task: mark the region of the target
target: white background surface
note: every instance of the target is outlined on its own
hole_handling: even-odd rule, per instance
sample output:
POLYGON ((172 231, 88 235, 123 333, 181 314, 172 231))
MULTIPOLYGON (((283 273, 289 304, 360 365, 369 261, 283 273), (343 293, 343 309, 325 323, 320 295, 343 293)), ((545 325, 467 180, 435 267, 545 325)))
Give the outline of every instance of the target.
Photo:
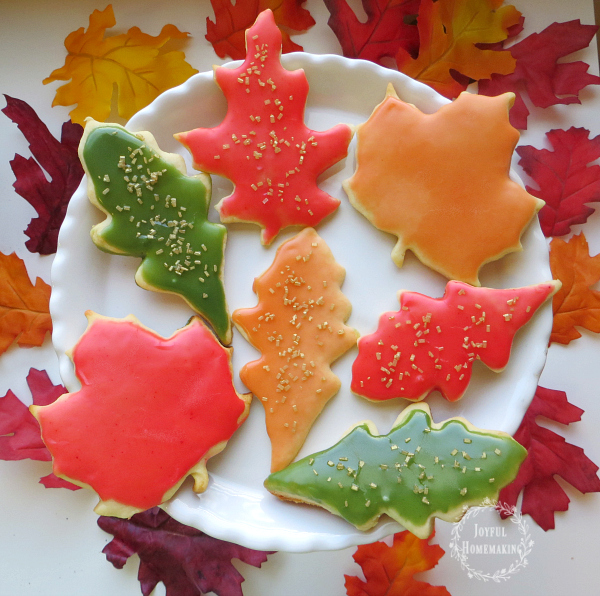
MULTIPOLYGON (((46 490, 37 480, 49 472, 49 463, 25 461, 0 463, 0 595, 139 594, 136 556, 121 571, 114 569, 99 552, 111 538, 96 527, 95 496, 89 491, 46 490)), ((597 552, 600 545, 600 495, 582 495, 560 480, 571 500, 569 512, 556 514, 557 529, 546 533, 530 522, 534 545, 526 568, 503 584, 484 584, 469 578, 447 554, 435 570, 417 577, 433 584, 445 584, 452 595, 561 595, 568 591, 592 595, 598 579, 597 552)), ((64 62, 64 37, 74 29, 87 26, 90 12, 106 6, 90 0, 55 2, 0 0, 0 91, 28 102, 57 137, 70 108, 50 108, 57 84, 42 86, 41 81, 64 62)), ((547 422, 569 441, 582 447, 593 461, 600 462, 600 439, 595 428, 600 421, 598 398, 600 337, 584 331, 584 336, 567 347, 552 345, 541 385, 566 391, 571 402, 587 410, 582 421, 567 428, 547 422)), ((337 552, 294 555, 280 553, 270 557, 260 570, 235 562, 247 580, 243 585, 245 596, 298 596, 310 593, 320 596, 343 596, 344 574, 361 574, 351 557, 354 548, 337 552)), ((108 33, 120 33, 135 25, 155 36, 168 21, 191 33, 192 38, 184 47, 188 61, 201 72, 220 62, 205 38, 205 18, 213 14, 208 0, 169 2, 162 0, 138 2, 115 0, 114 6, 118 27, 108 33)), ((35 212, 12 188, 14 177, 8 163, 15 153, 30 156, 26 141, 9 119, 0 115, 0 250, 6 254, 14 251, 25 260, 31 277, 39 276, 49 282, 52 257, 41 257, 26 250, 24 230, 35 212)), ((592 87, 581 92, 582 106, 559 106, 543 110, 534 108, 521 143, 542 147, 544 132, 552 128, 587 127, 595 137, 599 132, 600 89, 592 87)), ((31 366, 48 371, 54 383, 60 383, 55 354, 48 339, 42 348, 25 349, 13 348, 0 357, 0 397, 10 388, 28 404, 32 399, 24 381, 31 366)), ((526 17, 525 34, 541 30, 552 23, 579 18, 586 24, 594 23, 592 0, 519 0, 514 3, 526 17)), ((338 42, 326 23, 329 14, 320 0, 309 0, 306 4, 317 23, 307 34, 293 37, 306 51, 340 53, 338 42)), ((583 227, 593 255, 600 252, 600 215, 594 214, 583 227)), ((598 73, 595 39, 589 49, 574 57, 590 63, 592 73, 598 73)), ((435 541, 448 551, 451 525, 438 523, 435 541)))

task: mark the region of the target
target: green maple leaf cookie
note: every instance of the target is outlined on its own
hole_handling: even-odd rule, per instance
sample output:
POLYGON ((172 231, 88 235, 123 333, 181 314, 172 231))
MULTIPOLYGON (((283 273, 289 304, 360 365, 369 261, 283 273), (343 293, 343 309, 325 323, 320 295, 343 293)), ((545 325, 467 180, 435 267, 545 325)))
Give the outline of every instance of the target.
POLYGON ((400 415, 387 435, 379 435, 372 422, 360 422, 333 447, 307 457, 268 477, 265 483, 267 489, 281 498, 320 506, 345 519, 361 530, 366 530, 375 525, 381 515, 386 513, 420 538, 426 538, 432 531, 434 517, 449 521, 458 521, 468 506, 480 505, 487 499, 495 499, 501 489, 514 479, 527 451, 507 434, 497 431, 487 431, 475 428, 463 418, 452 418, 438 424, 434 423, 427 405, 419 403, 407 407, 400 415))
POLYGON ((117 124, 102 124, 89 119, 80 146, 80 157, 88 178, 88 195, 92 203, 107 214, 107 218, 91 230, 92 241, 104 252, 143 258, 135 278, 137 284, 145 289, 178 294, 195 310, 210 322, 220 339, 226 344, 231 341, 231 328, 223 284, 223 258, 227 232, 224 226, 207 221, 211 187, 208 175, 187 176, 183 157, 160 150, 153 136, 149 132, 131 133, 117 124))

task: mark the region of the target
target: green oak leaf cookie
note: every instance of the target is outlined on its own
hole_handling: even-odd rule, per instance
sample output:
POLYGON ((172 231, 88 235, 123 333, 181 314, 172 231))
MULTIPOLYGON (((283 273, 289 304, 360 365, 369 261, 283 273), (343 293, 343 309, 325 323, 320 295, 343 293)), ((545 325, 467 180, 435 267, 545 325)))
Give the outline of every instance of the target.
POLYGON ((449 521, 458 521, 469 506, 480 505, 487 499, 495 499, 501 489, 514 479, 527 451, 506 433, 478 429, 462 418, 452 418, 438 424, 433 423, 428 405, 419 403, 408 407, 400 414, 388 435, 379 435, 372 422, 361 422, 354 427, 333 447, 307 457, 268 477, 264 484, 267 489, 281 498, 320 506, 345 519, 363 531, 375 525, 382 514, 386 513, 420 538, 427 538, 432 531, 434 517, 449 521))
POLYGON ((88 194, 90 201, 108 215, 105 220, 92 228, 91 235, 95 244, 105 252, 143 258, 134 281, 145 289, 178 294, 183 297, 190 306, 208 320, 223 343, 231 342, 231 328, 223 284, 223 258, 226 239, 225 226, 207 221, 211 187, 208 175, 187 176, 185 162, 181 156, 162 152, 149 132, 132 133, 117 124, 103 124, 89 119, 79 147, 80 158, 88 177, 88 194))

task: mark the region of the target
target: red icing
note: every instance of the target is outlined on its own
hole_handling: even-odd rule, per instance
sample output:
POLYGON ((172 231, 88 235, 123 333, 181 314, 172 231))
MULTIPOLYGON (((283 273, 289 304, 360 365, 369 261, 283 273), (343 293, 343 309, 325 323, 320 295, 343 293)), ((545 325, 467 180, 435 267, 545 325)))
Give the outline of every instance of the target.
POLYGON ((556 281, 515 289, 495 289, 474 287, 461 282, 449 281, 443 298, 436 299, 414 292, 401 292, 400 297, 401 311, 384 313, 380 318, 377 331, 358 340, 359 353, 352 368, 352 391, 373 400, 383 400, 401 397, 417 401, 423 398, 434 389, 438 389, 449 402, 461 398, 470 382, 473 360, 479 359, 496 372, 503 369, 508 362, 514 335, 533 315, 536 310, 555 290, 556 281))
POLYGON ((280 65, 281 33, 275 24, 272 12, 268 10, 260 14, 256 22, 246 33, 248 53, 245 62, 237 69, 215 68, 215 78, 228 101, 228 110, 224 120, 218 127, 209 129, 200 128, 175 136, 191 151, 196 169, 224 176, 234 181, 236 189, 217 206, 223 221, 246 221, 258 223, 263 228, 262 241, 268 245, 282 228, 292 225, 313 226, 337 209, 340 201, 317 188, 316 177, 345 156, 353 133, 349 126, 341 124, 325 132, 315 132, 304 126, 304 109, 308 92, 308 83, 303 70, 287 71, 280 65))
POLYGON ((167 340, 130 320, 114 320, 95 316, 75 348, 73 359, 82 388, 49 406, 38 409, 36 415, 41 425, 43 438, 53 456, 55 473, 90 485, 104 501, 111 499, 141 509, 147 509, 162 502, 165 493, 182 479, 217 443, 228 440, 247 415, 247 404, 234 390, 229 361, 230 351, 222 347, 209 330, 197 318, 167 340))

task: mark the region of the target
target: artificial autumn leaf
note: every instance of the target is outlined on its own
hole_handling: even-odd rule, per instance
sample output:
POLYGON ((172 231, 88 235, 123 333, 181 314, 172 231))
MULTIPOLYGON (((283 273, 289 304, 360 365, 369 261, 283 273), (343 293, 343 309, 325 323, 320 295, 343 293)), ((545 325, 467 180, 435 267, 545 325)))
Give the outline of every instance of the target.
POLYGON ((122 569, 130 555, 137 554, 140 559, 138 578, 143 596, 149 596, 159 582, 164 582, 167 596, 200 596, 212 591, 219 596, 242 596, 241 583, 245 580, 230 561, 234 558, 259 568, 271 552, 263 552, 213 538, 196 529, 179 523, 162 510, 156 507, 135 515, 129 520, 110 517, 99 517, 98 522, 99 527, 115 537, 102 551, 116 568, 122 569))
POLYGON ((59 141, 52 135, 33 109, 24 101, 5 95, 7 106, 2 109, 3 113, 17 125, 27 140, 33 157, 28 159, 16 153, 10 164, 16 179, 13 185, 15 191, 32 205, 38 214, 37 218, 32 219, 25 232, 30 239, 25 244, 30 251, 46 255, 56 253, 59 229, 64 219, 69 201, 81 180, 83 172, 77 153, 77 147, 83 131, 81 126, 67 121, 62 126, 61 140, 59 141), (44 171, 48 173, 50 180, 46 177, 44 171))
POLYGON ((582 335, 575 327, 583 327, 595 333, 600 333, 600 292, 590 288, 600 280, 600 254, 593 257, 589 256, 589 250, 586 236, 582 233, 573 237, 566 242, 558 238, 553 239, 550 244, 550 265, 553 278, 562 281, 562 288, 553 296, 553 310, 554 314, 553 325, 550 341, 563 344, 568 344, 582 335))
POLYGON ((313 226, 337 209, 340 201, 317 188, 316 179, 320 174, 346 156, 353 131, 348 125, 340 124, 324 132, 311 131, 304 124, 304 111, 309 85, 303 70, 287 71, 280 64, 281 34, 269 9, 260 14, 255 23, 246 33, 248 53, 245 62, 236 69, 220 67, 215 69, 215 79, 227 99, 227 113, 224 120, 218 127, 207 129, 200 128, 175 135, 192 153, 195 168, 229 178, 235 183, 235 191, 216 206, 223 222, 243 221, 255 223, 263 228, 261 238, 262 244, 269 244, 282 228, 293 225, 313 226))
POLYGON ((394 535, 392 547, 380 542, 358 546, 353 558, 363 571, 366 582, 354 576, 344 575, 347 596, 451 596, 444 586, 433 586, 429 583, 415 580, 414 575, 434 568, 445 553, 441 546, 429 543, 434 534, 428 539, 419 539, 407 530, 394 535))
POLYGON ((499 42, 507 38, 509 28, 518 23, 522 14, 512 5, 501 6, 505 0, 421 0, 418 21, 420 43, 418 57, 414 59, 406 49, 399 48, 396 58, 398 70, 428 85, 448 98, 455 98, 466 88, 470 79, 475 80, 488 79, 494 73, 508 74, 514 72, 515 62, 509 51, 498 51, 482 48, 477 45, 499 42), (454 71, 463 76, 453 76, 454 71))
POLYGON ((143 258, 135 276, 136 283, 145 289, 176 294, 210 322, 220 339, 227 345, 231 340, 231 328, 223 283, 223 260, 227 232, 225 226, 207 221, 212 183, 207 175, 187 176, 185 162, 181 156, 161 151, 151 133, 143 132, 131 133, 119 125, 103 124, 88 119, 80 149, 80 156, 88 177, 88 196, 93 204, 106 214, 106 219, 92 228, 91 235, 93 241, 100 249, 113 254, 143 258))
POLYGON ((112 319, 88 312, 88 328, 72 350, 72 357, 76 373, 82 384, 81 390, 63 396, 52 405, 30 407, 42 430, 42 438, 52 455, 54 474, 82 486, 93 488, 100 495, 97 513, 127 517, 166 501, 190 474, 195 478, 195 492, 202 492, 208 485, 207 460, 224 449, 228 440, 248 416, 250 396, 238 394, 233 385, 231 366, 231 348, 224 348, 198 317, 166 339, 140 324, 131 314, 124 319, 112 319))
POLYGON ((478 274, 481 266, 510 252, 521 249, 520 235, 544 203, 529 194, 509 177, 512 154, 520 134, 509 124, 508 113, 513 94, 491 98, 465 93, 433 114, 425 114, 413 105, 401 101, 390 84, 385 100, 376 107, 369 119, 358 127, 356 156, 357 168, 352 177, 343 183, 352 205, 379 229, 397 236, 398 240, 392 252, 392 258, 398 266, 402 266, 406 250, 411 250, 426 265, 449 278, 479 286, 478 274))
POLYGON ((415 24, 415 18, 419 10, 420 0, 362 0, 362 5, 368 19, 363 24, 345 0, 325 0, 325 4, 331 15, 327 23, 340 42, 345 57, 369 60, 379 64, 384 57, 395 58, 399 48, 404 48, 413 58, 417 53, 419 46, 419 32, 415 24))
POLYGON ((521 158, 519 164, 537 185, 537 189, 527 186, 525 190, 545 201, 545 206, 539 211, 539 218, 542 230, 546 237, 562 236, 571 232, 571 225, 584 223, 595 210, 587 204, 600 201, 600 166, 591 164, 600 157, 600 135, 590 140, 588 130, 573 127, 568 130, 552 130, 545 134, 554 150, 540 149, 530 146, 520 146, 516 150, 521 158))
POLYGON ((208 16, 206 20, 207 30, 206 38, 212 45, 217 55, 221 58, 228 56, 235 60, 244 59, 246 55, 245 32, 255 21, 259 13, 267 9, 272 9, 275 20, 281 31, 283 41, 282 52, 286 53, 304 50, 301 46, 292 41, 287 30, 303 32, 312 27, 316 23, 307 9, 301 7, 305 0, 250 0, 238 1, 232 4, 231 0, 211 0, 211 4, 215 14, 215 20, 214 24, 208 16))
POLYGON ((21 347, 41 346, 47 333, 52 330, 52 323, 49 311, 49 302, 51 287, 38 277, 34 286, 30 280, 24 262, 14 253, 6 255, 0 252, 0 354, 6 351, 14 341, 21 347))
POLYGON ((185 39, 189 36, 171 24, 165 25, 156 37, 146 34, 137 27, 133 27, 124 34, 105 37, 106 30, 116 25, 112 4, 102 11, 96 10, 90 15, 88 31, 81 28, 69 34, 64 42, 68 53, 64 66, 53 71, 42 83, 46 84, 57 80, 70 82, 58 87, 53 104, 65 106, 78 105, 70 113, 72 121, 83 125, 87 116, 103 122, 110 114, 114 86, 118 87, 117 96, 118 113, 120 117, 128 119, 152 101, 162 92, 186 81, 189 77, 198 72, 187 63, 183 52, 165 50, 165 46, 171 39, 185 39))
POLYGON ((569 403, 565 392, 538 387, 535 395, 514 437, 522 445, 527 449, 527 456, 521 467, 515 480, 500 492, 499 501, 515 507, 519 495, 523 490, 523 498, 521 508, 522 513, 528 514, 546 531, 555 527, 554 512, 568 510, 569 497, 553 476, 557 475, 583 493, 600 492, 600 480, 597 475, 598 466, 589 459, 581 448, 566 442, 564 438, 552 431, 537 424, 536 417, 541 416, 566 425, 580 420, 583 410, 569 403))
MULTIPOLYGON (((25 405, 10 389, 5 396, 0 399, 0 459, 11 461, 26 459, 42 461, 51 461, 51 456, 41 438, 40 428, 38 423, 25 405)), ((46 372, 31 368, 27 377, 27 382, 32 394, 34 405, 47 405, 54 402, 58 397, 67 391, 62 385, 53 385, 46 372)), ((39 481, 47 488, 63 487, 72 490, 77 490, 81 488, 57 478, 53 473, 44 477, 39 481)))
POLYGON ((582 61, 570 62, 557 62, 567 56, 588 46, 598 28, 593 25, 582 25, 579 20, 561 23, 554 23, 539 33, 533 33, 521 41, 511 46, 508 50, 516 61, 514 72, 507 74, 493 74, 489 80, 479 81, 478 93, 493 96, 509 91, 515 93, 516 99, 510 114, 512 125, 520 129, 526 129, 529 112, 521 93, 525 89, 533 105, 544 108, 558 104, 581 103, 578 94, 587 85, 600 84, 600 78, 587 72, 589 66, 582 61))
POLYGON ((417 401, 422 399, 437 388, 448 401, 459 400, 466 390, 471 378, 473 360, 479 360, 498 373, 507 365, 515 333, 530 320, 540 306, 560 285, 553 282, 512 289, 477 288, 461 282, 450 281, 442 298, 436 299, 414 292, 400 292, 399 299, 401 307, 398 312, 388 312, 381 315, 377 331, 358 340, 359 353, 352 367, 352 392, 372 400, 379 401, 401 397, 417 401))
POLYGON ((257 307, 235 310, 232 316, 234 323, 250 343, 261 352, 261 358, 243 366, 239 377, 265 407, 267 430, 272 444, 271 471, 280 470, 292 461, 302 446, 312 425, 329 400, 337 393, 341 384, 339 378, 331 371, 330 364, 355 345, 359 333, 344 324, 351 312, 351 305, 340 289, 346 272, 335 260, 329 248, 313 229, 304 230, 278 248, 273 264, 267 271, 254 280, 253 288, 259 299, 257 307))
POLYGON ((357 423, 335 446, 308 456, 269 476, 263 485, 281 499, 319 506, 341 517, 361 530, 367 530, 376 524, 381 514, 387 514, 419 538, 426 538, 431 534, 435 517, 452 522, 458 521, 469 506, 479 506, 487 498, 496 499, 501 488, 513 481, 527 451, 505 432, 478 429, 463 418, 453 418, 434 424, 428 406, 422 402, 405 407, 386 435, 380 435, 371 421, 357 423))

